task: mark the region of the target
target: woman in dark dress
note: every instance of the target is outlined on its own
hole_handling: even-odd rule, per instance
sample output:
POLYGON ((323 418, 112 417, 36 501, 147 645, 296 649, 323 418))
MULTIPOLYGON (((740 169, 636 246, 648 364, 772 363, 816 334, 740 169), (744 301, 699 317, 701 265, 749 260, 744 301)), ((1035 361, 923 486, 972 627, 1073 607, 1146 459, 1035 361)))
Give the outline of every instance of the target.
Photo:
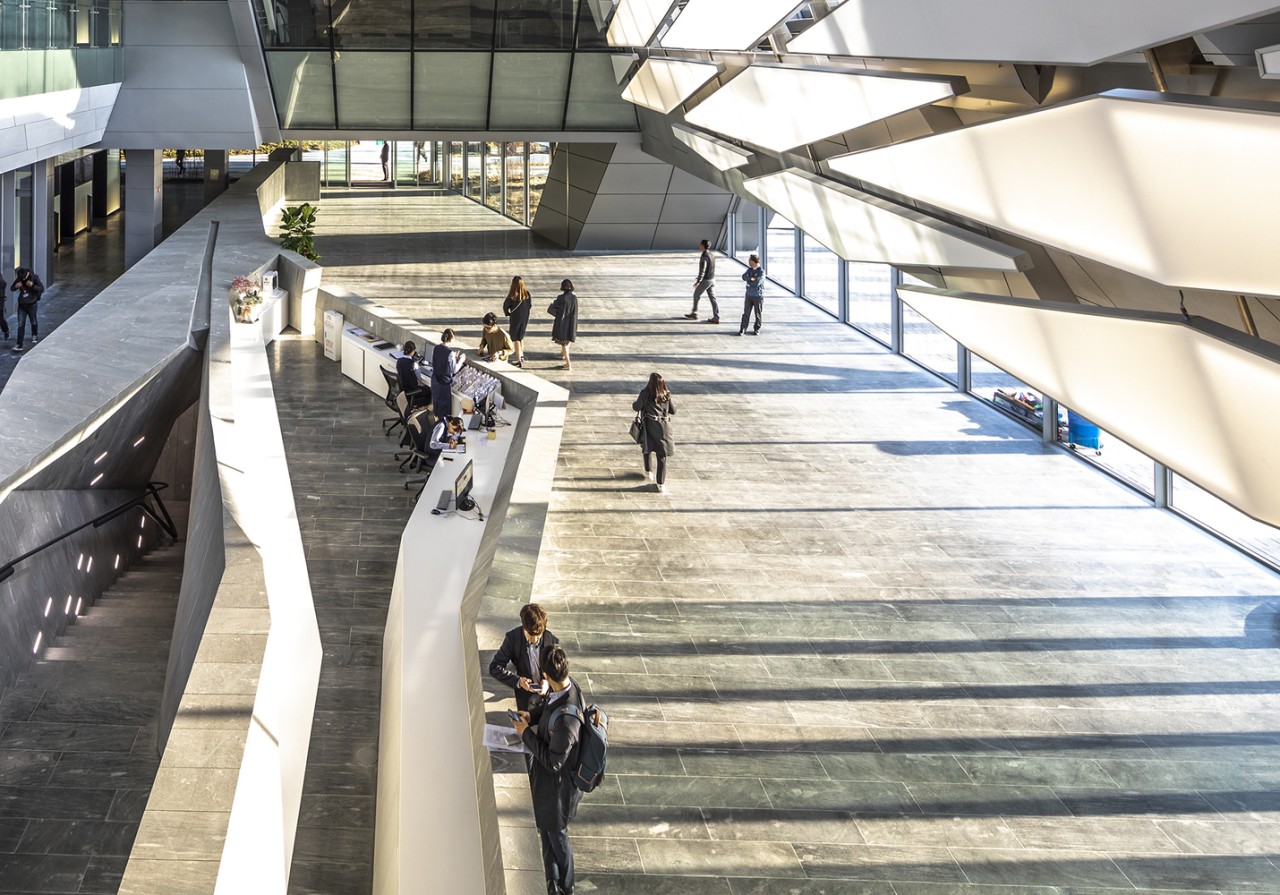
POLYGON ((531 296, 522 278, 516 275, 512 281, 508 294, 503 304, 503 313, 509 317, 508 331, 514 347, 514 359, 510 362, 517 367, 523 367, 523 342, 528 324, 531 306, 531 296))
POLYGON ((552 340, 561 346, 563 364, 560 369, 571 370, 571 363, 569 345, 575 341, 578 319, 578 300, 573 291, 573 282, 566 278, 561 283, 561 293, 548 308, 548 313, 554 317, 552 333, 552 340))
POLYGON ((660 492, 664 491, 667 458, 674 455, 674 444, 670 417, 675 414, 674 404, 662 376, 655 371, 633 404, 633 409, 642 415, 643 435, 641 443, 646 480, 652 478, 650 454, 655 454, 657 458, 656 489, 660 492))

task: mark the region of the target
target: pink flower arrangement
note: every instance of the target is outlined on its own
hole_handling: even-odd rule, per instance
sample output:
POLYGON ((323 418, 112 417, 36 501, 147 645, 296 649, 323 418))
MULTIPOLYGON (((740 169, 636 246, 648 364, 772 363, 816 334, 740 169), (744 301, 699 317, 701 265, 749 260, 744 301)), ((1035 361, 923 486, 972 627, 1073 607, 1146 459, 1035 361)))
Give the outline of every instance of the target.
POLYGON ((259 288, 258 282, 247 276, 241 275, 233 279, 231 287, 233 291, 244 294, 256 292, 259 288))

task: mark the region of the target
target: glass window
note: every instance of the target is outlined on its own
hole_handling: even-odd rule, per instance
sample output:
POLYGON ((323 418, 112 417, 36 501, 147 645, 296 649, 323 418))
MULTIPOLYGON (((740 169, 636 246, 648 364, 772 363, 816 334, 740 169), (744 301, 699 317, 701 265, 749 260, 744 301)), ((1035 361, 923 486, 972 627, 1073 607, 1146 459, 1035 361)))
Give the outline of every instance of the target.
POLYGON ((443 128, 471 128, 484 129, 486 125, 489 85, 490 53, 418 53, 415 58, 414 73, 415 86, 414 105, 414 127, 420 129, 443 128))
POLYGON ((1059 430, 1059 437, 1061 441, 1071 447, 1083 458, 1107 470, 1147 495, 1152 495, 1154 487, 1154 461, 1146 455, 1098 427, 1086 418, 1071 410, 1063 408, 1059 430))
POLYGON ((1250 517, 1219 498, 1179 475, 1172 473, 1171 506, 1210 529, 1274 565, 1280 565, 1280 530, 1250 517))
POLYGON ((1006 413, 1038 430, 1042 426, 1043 408, 1043 397, 1015 377, 977 355, 971 355, 971 382, 970 393, 992 404, 1006 413))
MULTIPOLYGON (((266 45, 296 48, 330 49, 330 13, 329 4, 318 0, 308 3, 285 3, 278 0, 264 0, 264 5, 270 5, 276 31, 267 41, 266 45)), ((273 22, 269 19, 266 23, 268 30, 273 22)))
MULTIPOLYGON (((331 1, 334 36, 334 47, 339 50, 360 49, 391 49, 409 50, 410 43, 411 0, 342 0, 341 4, 331 1)), ((290 11, 299 4, 290 4, 290 11)))
POLYGON ((336 127, 330 52, 326 51, 270 51, 266 56, 281 126, 285 128, 336 127))
POLYGON ((549 175, 551 160, 551 144, 543 142, 534 142, 529 144, 529 151, 527 175, 529 186, 529 212, 531 225, 541 201, 542 194, 549 175))
POLYGON ((848 270, 848 322, 885 345, 890 345, 892 340, 892 288, 893 268, 887 265, 858 262, 846 262, 848 270))
POLYGON ((768 277, 792 292, 796 292, 795 271, 795 227, 791 222, 776 213, 766 212, 769 216, 766 238, 766 256, 762 265, 766 268, 768 277))
POLYGON ((339 185, 347 185, 346 161, 349 148, 349 143, 339 143, 323 151, 324 184, 328 186, 339 185))
POLYGON ((957 345, 952 339, 903 302, 902 308, 903 330, 903 353, 912 359, 939 374, 949 381, 955 383, 957 374, 957 345))
POLYGON ((477 48, 490 49, 493 45, 493 28, 495 0, 455 0, 447 3, 418 1, 415 11, 416 46, 420 48, 477 48))
POLYGON ((459 192, 464 191, 464 171, 463 164, 465 143, 460 142, 452 142, 450 146, 450 188, 459 192))
POLYGON ((525 128, 560 129, 563 123, 570 55, 566 53, 499 53, 495 56, 489 129, 516 129, 525 128))
POLYGON ((63 49, 73 47, 74 27, 74 3, 67 0, 52 0, 48 3, 50 18, 50 44, 52 48, 63 49))
POLYGON ((521 223, 525 223, 525 178, 524 143, 520 142, 505 143, 506 214, 521 223))
POLYGON ((838 281, 841 259, 833 252, 805 233, 803 237, 804 259, 802 268, 804 280, 803 297, 834 316, 839 315, 838 281))
POLYGON ((466 195, 478 202, 481 201, 483 185, 483 170, 482 147, 480 142, 465 143, 467 156, 466 169, 467 178, 466 185, 466 195))
POLYGON ((401 128, 410 118, 410 54, 397 52, 343 52, 336 54, 334 67, 337 80, 337 109, 339 126, 345 128, 369 127, 401 128))
POLYGON ((608 48, 607 33, 610 13, 614 4, 612 0, 580 0, 579 22, 577 36, 577 45, 578 49, 589 48, 608 48))
POLYGON ((501 143, 493 142, 485 142, 483 146, 484 150, 484 205, 500 213, 503 209, 502 202, 502 164, 501 143))
POLYGON ((730 254, 745 264, 751 254, 760 254, 759 235, 759 215, 764 211, 761 207, 745 200, 740 200, 735 214, 734 233, 735 245, 730 254))
POLYGON ((574 30, 573 13, 577 4, 571 0, 498 0, 496 18, 495 49, 550 48, 570 49, 573 45, 574 30))
POLYGON ((598 130, 621 129, 634 130, 636 126, 636 114, 634 106, 621 98, 621 88, 617 85, 612 55, 579 53, 574 59, 568 109, 565 124, 566 129, 583 129, 598 130))
POLYGON ((26 8, 25 23, 26 32, 25 47, 29 49, 45 49, 49 47, 50 27, 50 9, 47 0, 37 0, 27 4, 26 8))
POLYGON ((425 184, 431 181, 432 153, 433 144, 430 142, 401 140, 396 142, 394 146, 395 167, 394 171, 398 185, 414 185, 425 184))
POLYGON ((25 32, 24 15, 25 6, 22 0, 0 0, 0 50, 15 50, 23 48, 25 32))

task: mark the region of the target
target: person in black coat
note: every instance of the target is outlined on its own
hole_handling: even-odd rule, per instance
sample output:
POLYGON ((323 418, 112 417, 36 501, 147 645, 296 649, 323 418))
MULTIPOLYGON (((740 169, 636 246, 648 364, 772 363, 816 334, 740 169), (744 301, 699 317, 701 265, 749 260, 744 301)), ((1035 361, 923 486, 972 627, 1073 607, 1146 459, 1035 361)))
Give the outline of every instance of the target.
POLYGON ((580 687, 569 677, 569 663, 563 648, 557 645, 546 651, 543 662, 543 673, 551 692, 543 703, 529 712, 522 712, 514 727, 533 757, 530 779, 536 825, 539 830, 548 895, 569 895, 574 889, 574 865, 568 827, 576 812, 580 794, 572 782, 571 773, 576 768, 581 734, 581 720, 560 711, 564 705, 575 705, 581 714, 586 712, 580 687))
POLYGON ((7 285, 1 273, 0 276, 0 329, 3 333, 4 340, 7 341, 10 337, 10 330, 7 321, 7 312, 6 308, 7 292, 7 285))
POLYGON ((548 308, 548 313, 554 317, 552 333, 552 340, 561 346, 563 364, 560 369, 571 370, 571 363, 569 345, 575 341, 578 321, 578 300, 573 291, 574 287, 572 281, 566 278, 561 283, 561 293, 548 308))
POLYGON ((22 351, 27 320, 30 320, 33 344, 38 341, 38 326, 37 313, 38 303, 45 290, 44 286, 39 276, 28 268, 15 268, 15 279, 9 290, 17 293, 17 318, 18 324, 17 343, 14 350, 18 352, 22 351))
POLYGON ((661 375, 655 371, 633 404, 633 409, 641 415, 643 432, 641 443, 646 480, 652 477, 650 454, 657 455, 656 489, 660 492, 664 491, 667 458, 674 455, 674 444, 670 417, 675 414, 674 403, 661 375))
POLYGON ((454 378, 462 363, 462 352, 454 348, 452 344, 455 334, 451 328, 446 328, 442 334, 440 343, 433 350, 431 363, 432 371, 432 403, 434 412, 438 420, 452 416, 452 385, 454 378))
POLYGON ((558 638, 547 629, 547 613, 539 604, 531 603, 520 608, 521 625, 507 632, 501 646, 491 661, 489 668, 490 675, 501 683, 513 688, 518 711, 528 710, 533 696, 545 690, 542 674, 542 656, 545 651, 559 643, 558 638), (514 664, 515 672, 509 668, 514 664))
POLYGON ((521 277, 517 276, 512 279, 510 288, 502 306, 503 313, 509 317, 508 331, 514 347, 514 358, 511 362, 518 367, 523 367, 523 341, 525 337, 532 305, 531 295, 521 277))
POLYGON ((430 395, 423 387, 417 375, 417 366, 416 345, 412 340, 404 343, 402 356, 396 359, 396 369, 397 377, 401 390, 409 401, 411 407, 425 406, 429 401, 430 395))

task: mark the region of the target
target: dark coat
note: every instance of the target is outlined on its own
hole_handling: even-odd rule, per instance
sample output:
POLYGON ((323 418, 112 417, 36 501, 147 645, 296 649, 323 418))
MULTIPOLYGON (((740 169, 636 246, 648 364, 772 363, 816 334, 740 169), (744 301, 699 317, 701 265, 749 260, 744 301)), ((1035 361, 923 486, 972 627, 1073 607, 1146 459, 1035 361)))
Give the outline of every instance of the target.
POLYGON ((551 336, 552 340, 560 344, 575 342, 578 322, 578 301, 574 292, 564 292, 557 297, 548 308, 548 312, 555 317, 551 336))
POLYGON ((507 298, 503 305, 503 313, 509 317, 508 331, 512 340, 524 340, 527 328, 533 299, 523 301, 507 298))
POLYGON ((31 271, 19 268, 23 271, 24 277, 16 277, 9 290, 17 293, 17 302, 19 306, 28 306, 36 304, 44 293, 45 288, 39 276, 31 271), (26 279, 32 280, 29 289, 25 284, 26 279))
POLYGON ((641 444, 643 453, 655 452, 661 458, 673 456, 675 452, 670 416, 676 413, 673 400, 669 395, 666 402, 654 402, 651 398, 647 387, 642 389, 639 396, 633 403, 633 409, 641 413, 643 420, 644 439, 641 444))
MULTIPOLYGON (((490 675, 500 682, 514 689, 517 708, 522 711, 527 710, 533 694, 518 687, 519 677, 533 679, 528 654, 528 643, 524 636, 522 627, 518 626, 506 633, 502 644, 490 663, 489 670, 490 675), (514 673, 508 666, 512 664, 516 667, 514 673)), ((541 650, 545 651, 551 646, 559 643, 558 637, 548 630, 543 633, 541 650)))
POLYGON ((530 781, 536 825, 541 830, 565 830, 575 815, 581 793, 572 783, 571 772, 576 766, 581 722, 576 718, 566 716, 551 724, 559 706, 569 703, 576 704, 585 715, 585 708, 580 687, 570 679, 568 696, 550 706, 540 705, 530 712, 530 727, 524 732, 523 741, 532 754, 530 781))

